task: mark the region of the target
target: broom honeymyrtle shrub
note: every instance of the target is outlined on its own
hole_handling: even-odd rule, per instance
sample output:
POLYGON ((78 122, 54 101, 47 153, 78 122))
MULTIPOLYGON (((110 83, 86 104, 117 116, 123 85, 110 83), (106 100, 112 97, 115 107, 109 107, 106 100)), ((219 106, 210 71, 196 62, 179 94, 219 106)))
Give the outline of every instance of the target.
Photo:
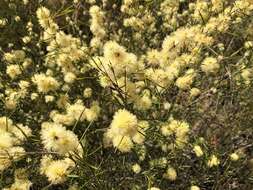
POLYGON ((53 190, 60 189, 77 190, 81 189, 150 190, 251 190, 253 186, 253 99, 253 0, 0 0, 0 189, 9 190, 53 190))

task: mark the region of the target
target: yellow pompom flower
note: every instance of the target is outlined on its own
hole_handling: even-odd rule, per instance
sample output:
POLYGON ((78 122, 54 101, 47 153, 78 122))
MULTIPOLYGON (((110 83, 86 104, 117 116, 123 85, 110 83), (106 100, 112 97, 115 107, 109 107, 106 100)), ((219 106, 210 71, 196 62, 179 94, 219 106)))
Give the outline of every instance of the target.
POLYGON ((200 188, 198 186, 194 185, 190 187, 192 188, 189 190, 200 190, 200 188))
POLYGON ((133 172, 137 174, 140 173, 141 169, 140 165, 136 163, 136 165, 135 163, 132 167, 133 172))
POLYGON ((82 154, 82 150, 80 147, 79 141, 77 137, 72 131, 68 130, 60 124, 47 122, 43 122, 42 125, 41 135, 42 143, 47 150, 52 151, 50 150, 55 151, 63 155, 69 153, 76 151, 77 152, 81 155, 82 154))
POLYGON ((41 169, 40 167, 41 174, 44 174, 52 184, 59 184, 65 182, 67 178, 66 178, 68 174, 70 174, 71 171, 75 164, 72 160, 68 158, 61 160, 54 160, 50 157, 46 156, 44 156, 41 161, 41 169))
POLYGON ((198 96, 201 92, 198 88, 192 88, 190 91, 190 97, 194 97, 198 96))
POLYGON ((208 57, 206 58, 205 58, 201 65, 201 70, 206 73, 208 74, 215 73, 213 74, 217 73, 220 67, 220 66, 217 59, 213 57, 208 57))
POLYGON ((180 89, 184 90, 189 89, 193 82, 193 80, 195 76, 196 75, 194 70, 193 69, 189 69, 185 74, 184 76, 180 77, 176 80, 176 86, 180 89))
POLYGON ((137 117, 128 111, 124 109, 120 109, 114 114, 112 123, 111 124, 111 128, 114 133, 119 135, 126 136, 134 136, 137 131, 138 124, 137 117))
POLYGON ((113 65, 116 64, 120 64, 124 62, 127 56, 127 54, 126 49, 118 44, 117 42, 113 41, 108 41, 104 46, 104 57, 109 60, 109 63, 110 61, 113 65))
POLYGON ((7 68, 6 72, 10 77, 12 79, 16 78, 16 77, 22 73, 19 65, 15 64, 11 64, 13 65, 8 65, 7 68))
POLYGON ((6 149, 12 147, 14 143, 14 139, 15 140, 11 134, 12 133, 5 132, 1 132, 0 135, 0 149, 6 149))
MULTIPOLYGON (((189 124, 183 121, 176 120, 172 119, 170 119, 169 122, 163 125, 160 130, 161 130, 161 132, 164 136, 168 136, 175 135, 175 143, 178 149, 179 148, 183 148, 185 144, 188 140, 188 134, 190 129, 189 124)), ((172 147, 174 147, 173 145, 172 147)))
POLYGON ((195 145, 193 149, 197 157, 201 157, 203 154, 203 152, 200 146, 199 145, 195 145))
POLYGON ((237 153, 232 153, 231 155, 230 153, 230 157, 231 161, 235 161, 239 160, 240 157, 239 156, 237 153))
POLYGON ((147 190, 159 190, 161 189, 156 187, 152 187, 147 190))
POLYGON ((207 163, 208 167, 211 167, 209 168, 216 166, 218 166, 220 163, 219 159, 214 155, 212 155, 210 159, 209 159, 207 163))
POLYGON ((48 76, 44 74, 35 74, 32 79, 33 83, 35 83, 37 86, 39 92, 47 93, 47 92, 56 90, 60 85, 58 81, 54 78, 50 76, 48 76))
POLYGON ((112 143, 113 141, 113 146, 119 150, 119 151, 124 152, 130 152, 133 147, 133 143, 130 137, 128 136, 123 136, 119 135, 115 137, 114 136, 112 143))
POLYGON ((167 172, 162 176, 165 178, 170 180, 171 181, 175 181, 177 177, 177 173, 175 169, 173 167, 169 167, 167 170, 167 172))

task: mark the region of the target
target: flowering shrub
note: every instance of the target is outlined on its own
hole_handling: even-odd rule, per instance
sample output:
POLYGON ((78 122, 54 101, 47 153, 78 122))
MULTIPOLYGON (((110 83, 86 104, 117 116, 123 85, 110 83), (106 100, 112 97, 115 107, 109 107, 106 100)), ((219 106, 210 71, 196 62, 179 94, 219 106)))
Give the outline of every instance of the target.
POLYGON ((71 190, 82 189, 183 190, 216 190, 220 189, 237 190, 251 190, 253 186, 253 131, 252 127, 253 103, 252 99, 253 85, 253 0, 68 0, 47 0, 43 1, 29 0, 0 0, 0 169, 1 175, 0 188, 6 190, 66 189, 71 190))

